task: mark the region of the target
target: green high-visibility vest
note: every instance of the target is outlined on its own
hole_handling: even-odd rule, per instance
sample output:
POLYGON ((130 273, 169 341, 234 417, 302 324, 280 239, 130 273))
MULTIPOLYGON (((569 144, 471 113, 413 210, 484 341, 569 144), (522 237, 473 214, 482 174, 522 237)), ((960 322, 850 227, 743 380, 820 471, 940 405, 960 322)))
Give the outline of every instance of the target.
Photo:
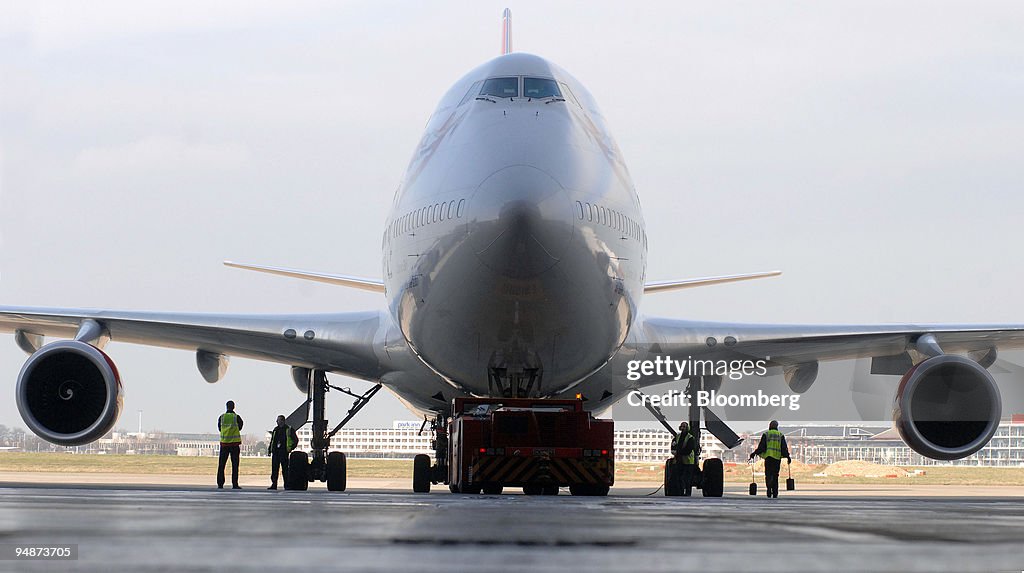
POLYGON ((237 415, 233 412, 226 412, 221 416, 220 427, 220 443, 229 444, 241 443, 240 431, 238 426, 237 415))
MULTIPOLYGON (((682 463, 689 465, 694 465, 694 452, 692 449, 688 455, 682 459, 682 463)), ((679 436, 678 434, 673 437, 671 444, 673 455, 675 454, 677 443, 678 445, 679 436)), ((692 442, 693 436, 688 431, 685 435, 684 445, 688 442, 692 442)))
POLYGON ((782 456, 781 446, 783 437, 783 435, 779 430, 771 429, 766 432, 766 447, 765 451, 762 455, 762 458, 771 458, 781 460, 782 456))
POLYGON ((294 432, 289 426, 285 425, 284 427, 275 427, 272 433, 271 440, 271 444, 270 448, 272 449, 277 442, 277 432, 281 431, 285 432, 286 440, 286 448, 289 453, 296 447, 295 439, 293 438, 294 432))

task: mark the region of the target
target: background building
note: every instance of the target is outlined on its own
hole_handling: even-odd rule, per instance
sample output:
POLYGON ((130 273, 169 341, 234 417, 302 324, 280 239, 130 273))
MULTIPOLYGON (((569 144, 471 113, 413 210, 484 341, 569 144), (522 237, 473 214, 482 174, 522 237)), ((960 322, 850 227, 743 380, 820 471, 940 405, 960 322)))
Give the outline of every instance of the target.
MULTIPOLYGON (((1018 414, 999 426, 993 438, 987 446, 972 456, 951 462, 931 460, 916 453, 903 443, 895 429, 889 426, 854 424, 810 424, 781 426, 780 430, 785 434, 794 459, 809 464, 828 464, 845 460, 860 460, 889 465, 912 466, 945 465, 1009 467, 1024 467, 1024 414, 1018 414)), ((219 449, 219 437, 216 433, 203 434, 145 433, 114 431, 91 445, 66 448, 52 445, 16 429, 7 431, 9 438, 0 444, 5 450, 91 453, 199 456, 217 456, 219 449)), ((426 426, 421 434, 422 421, 394 421, 391 428, 344 428, 332 438, 331 451, 343 451, 350 458, 411 458, 418 454, 434 454, 430 443, 433 435, 426 426)), ((671 455, 671 434, 663 429, 616 430, 614 438, 615 460, 620 462, 661 463, 671 455)), ((701 432, 702 458, 717 457, 726 462, 745 463, 764 431, 740 435, 745 439, 738 447, 728 450, 708 432, 701 432)), ((270 435, 243 435, 242 456, 265 456, 270 435)), ((311 431, 308 425, 298 431, 299 449, 309 451, 311 431)))
MULTIPOLYGON (((889 465, 911 465, 915 466, 932 465, 982 466, 1001 467, 1024 467, 1024 415, 1014 415, 1010 421, 1001 423, 988 445, 976 453, 960 460, 950 461, 938 461, 922 456, 906 446, 895 429, 890 427, 847 425, 809 425, 780 427, 786 437, 794 458, 809 464, 829 464, 837 461, 854 459, 889 465)), ((755 444, 759 434, 750 438, 755 444)))
MULTIPOLYGON (((780 430, 785 434, 793 459, 809 464, 829 464, 845 460, 860 460, 889 465, 919 466, 942 465, 1009 467, 1024 467, 1024 415, 1018 414, 999 426, 993 438, 985 448, 966 458, 950 462, 929 459, 915 452, 904 443, 895 429, 890 426, 847 424, 813 424, 780 426, 780 430)), ((671 436, 666 430, 640 429, 636 430, 619 430, 615 432, 615 460, 625 462, 662 462, 671 455, 671 436)), ((763 431, 741 434, 745 441, 730 451, 706 431, 701 433, 702 458, 719 457, 725 462, 745 463, 757 444, 763 431)))
MULTIPOLYGON (((432 433, 428 425, 421 434, 422 421, 394 421, 391 428, 343 428, 331 440, 330 451, 342 451, 350 458, 411 458, 418 454, 434 454, 431 445, 432 433)), ((299 442, 298 449, 309 450, 312 433, 308 424, 297 431, 299 442)))
MULTIPOLYGON (((633 430, 615 430, 614 445, 615 460, 627 462, 654 462, 661 463, 671 456, 671 444, 672 436, 667 430, 651 429, 637 429, 633 430)), ((727 451, 723 444, 707 432, 702 432, 701 439, 701 457, 723 457, 727 451)))

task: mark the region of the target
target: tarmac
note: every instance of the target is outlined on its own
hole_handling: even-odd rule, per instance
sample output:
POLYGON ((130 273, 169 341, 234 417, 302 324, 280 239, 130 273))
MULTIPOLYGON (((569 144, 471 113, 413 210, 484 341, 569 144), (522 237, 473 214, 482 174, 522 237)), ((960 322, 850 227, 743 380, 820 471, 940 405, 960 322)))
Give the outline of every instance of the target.
POLYGON ((185 482, 204 478, 193 476, 164 476, 179 483, 159 484, 160 476, 120 476, 118 481, 86 483, 88 474, 65 475, 47 484, 45 474, 0 474, 0 546, 78 544, 78 559, 58 562, 0 560, 0 571, 278 571, 311 570, 394 571, 419 570, 466 571, 1017 571, 1024 570, 1024 500, 1022 488, 855 486, 801 486, 775 500, 747 495, 746 484, 727 484, 724 498, 666 498, 650 484, 627 482, 604 498, 503 495, 456 495, 437 485, 430 494, 409 494, 407 480, 350 479, 348 492, 328 492, 320 486, 305 492, 267 491, 263 479, 243 479, 241 492, 185 482))

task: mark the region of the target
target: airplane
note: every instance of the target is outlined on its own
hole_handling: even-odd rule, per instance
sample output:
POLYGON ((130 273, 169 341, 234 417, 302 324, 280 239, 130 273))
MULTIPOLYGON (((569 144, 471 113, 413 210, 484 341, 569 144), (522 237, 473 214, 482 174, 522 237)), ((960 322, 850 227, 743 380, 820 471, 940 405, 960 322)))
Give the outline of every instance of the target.
MULTIPOLYGON (((332 373, 376 383, 356 401, 344 425, 382 386, 435 427, 443 426, 455 397, 582 399, 587 410, 603 412, 631 392, 667 381, 658 375, 631 382, 622 375, 628 362, 670 356, 715 360, 760 359, 783 371, 788 387, 800 394, 816 381, 820 362, 870 357, 872 374, 902 376, 893 393, 894 423, 908 445, 923 456, 945 460, 964 458, 989 443, 1003 414, 1000 392, 988 370, 1000 351, 1024 347, 1024 324, 787 325, 714 322, 647 316, 640 311, 644 295, 778 276, 772 271, 658 282, 647 280, 647 234, 639 197, 624 159, 591 93, 568 72, 543 57, 512 50, 511 14, 505 10, 501 54, 463 75, 443 96, 429 120, 397 191, 381 237, 382 277, 370 278, 227 261, 226 266, 379 293, 384 308, 362 312, 310 314, 193 314, 60 308, 0 307, 0 325, 29 356, 17 378, 16 401, 24 421, 36 435, 58 445, 79 445, 99 439, 115 425, 121 408, 122 383, 114 362, 103 350, 110 340, 193 351, 202 378, 213 384, 224 377, 230 356, 291 365, 293 382, 308 398, 289 419, 304 424, 312 412, 315 456, 323 466, 329 437, 323 406, 332 373)), ((689 378, 691 388, 714 388, 723 382, 710 375, 689 378)))

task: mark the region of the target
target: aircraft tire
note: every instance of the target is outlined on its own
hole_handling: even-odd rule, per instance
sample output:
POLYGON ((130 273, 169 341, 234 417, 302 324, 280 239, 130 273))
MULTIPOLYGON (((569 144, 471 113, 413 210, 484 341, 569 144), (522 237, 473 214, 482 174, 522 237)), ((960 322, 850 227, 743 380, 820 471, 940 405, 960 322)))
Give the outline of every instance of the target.
POLYGON ((431 463, 429 455, 423 454, 419 454, 414 457, 413 476, 413 491, 416 493, 429 493, 431 484, 430 481, 431 463))
POLYGON ((680 496, 682 494, 674 477, 675 464, 672 458, 666 460, 664 474, 664 496, 680 496))
POLYGON ((703 474, 702 493, 704 497, 722 497, 724 490, 724 469, 722 460, 717 458, 708 458, 703 465, 703 474))
POLYGON ((341 452, 331 452, 327 454, 326 467, 326 479, 328 491, 345 491, 347 484, 347 462, 345 454, 341 452))
POLYGON ((284 485, 286 490, 300 491, 304 491, 308 489, 309 466, 307 453, 300 451, 294 451, 289 455, 288 466, 288 475, 284 485))

